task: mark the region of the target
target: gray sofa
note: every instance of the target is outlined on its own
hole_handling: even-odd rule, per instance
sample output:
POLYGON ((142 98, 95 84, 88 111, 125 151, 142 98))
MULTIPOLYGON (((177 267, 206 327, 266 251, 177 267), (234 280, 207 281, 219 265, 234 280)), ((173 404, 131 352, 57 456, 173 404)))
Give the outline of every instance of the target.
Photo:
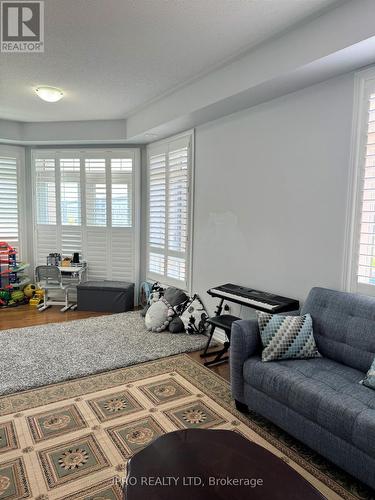
POLYGON ((375 299, 359 295, 318 288, 312 288, 300 314, 310 313, 313 319, 314 336, 319 350, 323 357, 306 360, 293 360, 262 362, 260 357, 261 345, 257 320, 242 320, 234 323, 232 329, 230 361, 232 393, 238 409, 245 412, 248 408, 265 417, 343 469, 375 489, 375 391, 358 383, 368 370, 375 356, 375 299))

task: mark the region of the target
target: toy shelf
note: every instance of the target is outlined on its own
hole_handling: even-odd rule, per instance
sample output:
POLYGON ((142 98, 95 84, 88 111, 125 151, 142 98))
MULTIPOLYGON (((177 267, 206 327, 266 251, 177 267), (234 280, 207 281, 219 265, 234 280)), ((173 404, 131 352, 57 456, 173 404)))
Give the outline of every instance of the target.
POLYGON ((28 269, 29 265, 28 263, 17 261, 17 251, 12 246, 5 242, 0 242, 0 307, 7 307, 19 305, 27 302, 24 294, 22 290, 30 281, 29 277, 23 273, 28 269))
POLYGON ((23 280, 18 283, 13 283, 12 286, 13 288, 17 288, 17 289, 21 288, 25 286, 31 282, 30 278, 24 278, 23 280))

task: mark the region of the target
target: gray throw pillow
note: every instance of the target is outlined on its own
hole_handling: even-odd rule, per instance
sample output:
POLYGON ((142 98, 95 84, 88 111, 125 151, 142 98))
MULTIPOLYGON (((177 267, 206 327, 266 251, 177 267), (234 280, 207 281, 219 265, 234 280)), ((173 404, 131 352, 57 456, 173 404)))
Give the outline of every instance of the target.
POLYGON ((174 287, 169 287, 165 290, 164 295, 164 297, 167 302, 173 307, 177 306, 182 303, 187 301, 189 297, 186 294, 186 293, 179 289, 174 287))
POLYGON ((175 316, 171 321, 169 324, 168 328, 171 333, 181 333, 185 332, 184 322, 183 324, 183 322, 179 316, 175 316))
POLYGON ((365 377, 360 383, 367 387, 375 390, 375 357, 370 368, 365 377))
POLYGON ((166 302, 164 298, 161 298, 159 301, 152 303, 147 312, 145 318, 145 324, 147 329, 154 332, 161 332, 167 328, 174 314, 172 307, 166 302))
POLYGON ((261 339, 263 345, 262 358, 263 362, 284 359, 303 359, 319 357, 321 356, 317 348, 313 334, 312 321, 310 314, 302 316, 288 316, 265 313, 257 311, 257 316, 261 339))

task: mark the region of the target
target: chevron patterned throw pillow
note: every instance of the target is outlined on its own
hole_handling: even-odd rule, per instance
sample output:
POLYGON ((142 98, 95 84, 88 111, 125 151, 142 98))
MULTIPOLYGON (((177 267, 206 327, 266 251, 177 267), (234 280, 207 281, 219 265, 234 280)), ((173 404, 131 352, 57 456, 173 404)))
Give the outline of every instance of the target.
POLYGON ((299 316, 292 316, 274 315, 267 313, 257 312, 258 323, 263 346, 262 357, 262 362, 285 359, 303 359, 321 357, 316 345, 313 335, 312 319, 310 314, 299 316))
POLYGON ((365 377, 360 383, 372 389, 375 389, 375 357, 370 368, 365 377))

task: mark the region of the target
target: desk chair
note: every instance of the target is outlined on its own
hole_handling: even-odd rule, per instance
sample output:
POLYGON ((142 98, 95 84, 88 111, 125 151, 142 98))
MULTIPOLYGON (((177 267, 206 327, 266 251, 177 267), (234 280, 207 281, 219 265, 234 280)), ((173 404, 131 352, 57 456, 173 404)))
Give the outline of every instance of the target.
POLYGON ((64 305, 60 312, 66 312, 70 307, 68 300, 68 290, 71 285, 64 285, 61 272, 58 267, 49 265, 36 266, 35 272, 37 285, 44 290, 44 302, 37 308, 40 312, 45 310, 51 306, 56 305, 64 305), (61 290, 64 294, 64 301, 54 300, 50 299, 48 295, 49 290, 61 290))

